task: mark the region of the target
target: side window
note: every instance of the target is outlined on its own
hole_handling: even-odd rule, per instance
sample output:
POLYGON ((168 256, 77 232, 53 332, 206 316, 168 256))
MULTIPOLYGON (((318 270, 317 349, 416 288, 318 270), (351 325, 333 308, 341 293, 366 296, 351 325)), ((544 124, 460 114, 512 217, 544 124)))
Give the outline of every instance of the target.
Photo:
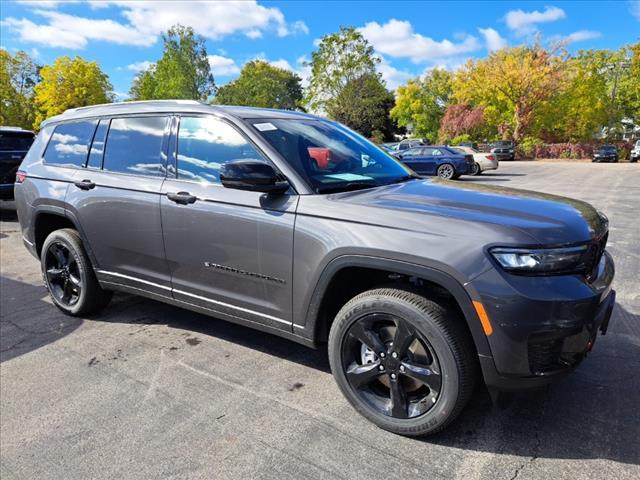
POLYGON ((97 124, 97 120, 83 121, 61 124, 56 127, 44 154, 45 163, 55 165, 83 167, 87 159, 90 144, 97 124))
POLYGON ((169 117, 125 117, 127 118, 112 118, 106 141, 103 165, 103 169, 107 171, 133 174, 159 176, 164 175, 165 163, 165 156, 163 152, 164 132, 169 117))
POLYGON ((109 128, 109 120, 106 119, 101 120, 96 130, 91 147, 87 164, 88 168, 100 169, 102 166, 102 161, 104 152, 104 148, 107 132, 109 128))
POLYGON ((442 156, 443 154, 443 152, 441 150, 437 149, 433 149, 431 155, 436 156, 442 156))
POLYGON ((264 160, 261 154, 233 127, 222 121, 212 117, 182 117, 179 124, 177 153, 178 178, 210 183, 219 183, 219 171, 222 164, 230 161, 244 159, 264 160))
POLYGON ((425 148, 424 151, 424 155, 431 156, 429 155, 434 155, 434 149, 432 148, 425 148))

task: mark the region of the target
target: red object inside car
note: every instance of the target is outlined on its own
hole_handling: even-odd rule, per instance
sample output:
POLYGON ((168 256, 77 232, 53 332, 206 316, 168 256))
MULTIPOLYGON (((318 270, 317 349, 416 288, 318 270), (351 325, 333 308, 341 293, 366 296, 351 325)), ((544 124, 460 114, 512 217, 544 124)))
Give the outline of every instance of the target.
POLYGON ((329 168, 330 155, 330 151, 328 148, 316 147, 309 147, 307 148, 309 156, 316 162, 319 169, 323 170, 329 168))

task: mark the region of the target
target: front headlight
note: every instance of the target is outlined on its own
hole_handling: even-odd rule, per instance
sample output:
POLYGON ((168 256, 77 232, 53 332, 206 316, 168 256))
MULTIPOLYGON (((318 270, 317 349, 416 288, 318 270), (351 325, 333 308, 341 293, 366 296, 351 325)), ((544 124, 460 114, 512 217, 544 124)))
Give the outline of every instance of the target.
POLYGON ((588 246, 583 246, 562 248, 538 249, 505 248, 501 247, 494 248, 490 250, 492 255, 501 266, 506 270, 515 273, 551 274, 554 273, 576 273, 584 270, 585 266, 584 261, 588 246))

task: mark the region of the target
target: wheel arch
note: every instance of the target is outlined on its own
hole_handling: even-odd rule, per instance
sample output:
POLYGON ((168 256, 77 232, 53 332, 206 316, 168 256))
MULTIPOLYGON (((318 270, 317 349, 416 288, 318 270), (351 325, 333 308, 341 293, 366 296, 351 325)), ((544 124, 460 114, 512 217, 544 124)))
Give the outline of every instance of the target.
MULTIPOLYGON (((344 255, 332 260, 324 269, 314 289, 307 307, 304 329, 316 345, 324 340, 333 321, 332 314, 337 305, 331 305, 331 296, 335 290, 337 281, 344 272, 355 271, 366 274, 365 290, 375 286, 380 286, 381 282, 386 280, 386 286, 398 280, 418 279, 428 283, 428 285, 438 287, 448 294, 455 302, 465 320, 478 354, 482 356, 491 356, 489 344, 483 330, 482 325, 473 305, 471 296, 460 282, 448 273, 432 267, 392 259, 361 255, 344 255)), ((406 287, 411 286, 410 282, 405 284, 406 287)), ((350 292, 341 292, 348 296, 350 292)), ((356 294, 364 290, 360 289, 356 294)))

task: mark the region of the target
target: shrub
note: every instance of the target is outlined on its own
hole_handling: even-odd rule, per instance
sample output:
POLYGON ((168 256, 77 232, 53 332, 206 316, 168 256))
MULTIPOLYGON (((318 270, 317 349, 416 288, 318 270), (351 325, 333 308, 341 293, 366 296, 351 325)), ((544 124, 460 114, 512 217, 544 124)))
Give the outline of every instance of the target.
POLYGON ((518 156, 525 158, 535 158, 536 147, 543 144, 543 141, 537 138, 533 137, 526 137, 518 144, 517 149, 518 156))
POLYGON ((471 142, 472 140, 470 135, 468 134, 463 134, 455 137, 450 140, 450 144, 453 145, 458 145, 464 142, 471 142))

